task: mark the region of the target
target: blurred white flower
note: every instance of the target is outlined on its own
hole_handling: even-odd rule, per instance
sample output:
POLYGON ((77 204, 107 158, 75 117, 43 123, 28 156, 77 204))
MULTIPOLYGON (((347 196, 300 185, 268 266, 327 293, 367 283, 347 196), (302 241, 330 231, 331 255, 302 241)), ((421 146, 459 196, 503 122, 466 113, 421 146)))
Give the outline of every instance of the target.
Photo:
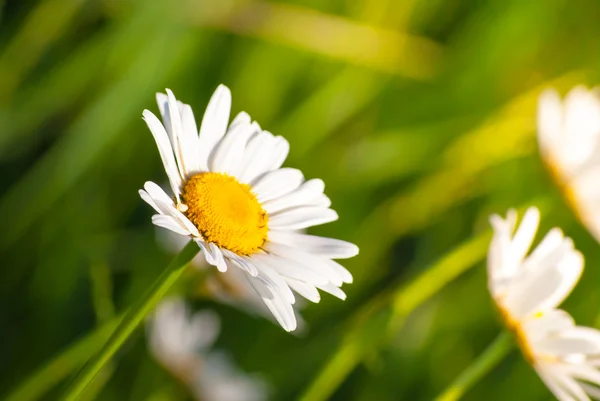
POLYGON ((191 239, 198 243, 207 262, 222 272, 239 268, 283 328, 290 332, 297 327, 293 305, 295 301, 293 290, 310 301, 320 302, 319 289, 345 300, 345 294, 340 288, 343 284, 352 282, 352 276, 345 268, 333 260, 355 256, 359 249, 353 244, 340 240, 302 234, 299 230, 333 221, 338 217, 324 191, 324 181, 316 179, 306 181, 300 170, 281 167, 289 152, 289 144, 285 139, 265 131, 244 112, 240 113, 228 127, 231 104, 231 92, 221 84, 212 96, 198 132, 194 116, 190 106, 177 101, 169 89, 166 94, 156 94, 163 123, 147 109, 142 114, 156 141, 173 194, 173 199, 157 185, 151 182, 146 183, 139 195, 157 212, 152 219, 154 224, 191 239))
POLYGON ((217 315, 211 311, 201 311, 192 315, 185 301, 180 298, 171 298, 163 301, 159 304, 153 317, 150 321, 149 340, 151 349, 156 358, 166 367, 175 373, 184 381, 188 381, 199 374, 198 370, 197 355, 200 351, 209 349, 217 338, 220 330, 220 321, 217 315))
POLYGON ((537 247, 529 253, 539 225, 539 210, 530 207, 515 233, 517 216, 514 210, 509 211, 506 220, 496 215, 490 217, 494 233, 488 256, 488 283, 491 294, 507 327, 513 332, 525 358, 534 368, 547 386, 560 401, 587 400, 591 397, 600 398, 600 331, 592 328, 576 326, 571 316, 563 310, 556 309, 570 293, 581 276, 584 262, 583 257, 574 247, 572 240, 564 236, 558 228, 551 229, 537 247))
POLYGON ((259 378, 241 372, 225 353, 211 349, 220 331, 220 320, 214 312, 207 310, 192 314, 184 300, 180 298, 169 298, 160 303, 154 315, 148 322, 149 343, 151 352, 160 363, 188 386, 199 401, 261 401, 267 398, 268 388, 265 382, 259 378))
POLYGON ((206 401, 261 401, 267 399, 268 389, 266 383, 256 377, 243 374, 231 361, 225 353, 219 352, 214 352, 206 356, 202 368, 202 372, 198 377, 194 385, 194 392, 199 400, 206 401))
POLYGON ((571 90, 563 101, 555 90, 549 89, 541 94, 538 105, 538 139, 542 158, 568 201, 581 221, 598 241, 600 240, 600 89, 589 90, 580 85, 571 90))

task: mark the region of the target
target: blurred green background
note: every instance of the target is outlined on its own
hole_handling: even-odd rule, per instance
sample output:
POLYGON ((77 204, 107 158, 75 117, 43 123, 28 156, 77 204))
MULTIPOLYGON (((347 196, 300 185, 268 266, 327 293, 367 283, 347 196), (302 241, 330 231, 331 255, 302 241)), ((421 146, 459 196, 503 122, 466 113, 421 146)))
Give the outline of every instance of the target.
MULTIPOLYGON (((358 243, 361 255, 344 263, 355 276, 344 303, 325 294, 320 304, 305 307, 306 330, 291 336, 269 321, 215 301, 191 279, 179 287, 195 309, 215 309, 223 327, 215 346, 226 350, 241 370, 262 377, 270 388, 270 400, 342 400, 430 400, 438 394, 485 349, 501 329, 486 288, 487 215, 531 204, 543 207, 542 231, 560 225, 585 255, 587 267, 583 279, 564 307, 582 324, 598 326, 600 248, 570 212, 539 160, 535 136, 535 104, 540 90, 553 85, 563 92, 578 83, 593 85, 600 81, 600 3, 594 0, 552 1, 488 0, 295 0, 283 2, 260 1, 0 0, 0 301, 0 394, 8 394, 45 363, 69 348, 70 353, 28 384, 16 400, 57 399, 65 380, 89 354, 89 343, 70 348, 79 339, 110 321, 143 293, 173 256, 158 245, 149 207, 136 194, 146 180, 167 182, 153 139, 140 117, 144 108, 157 112, 153 94, 169 86, 200 118, 212 92, 220 82, 233 89, 233 113, 245 110, 266 129, 288 139, 292 148, 286 165, 301 168, 309 178, 322 177, 341 220, 311 231, 358 243), (468 241, 439 266, 438 260, 468 241)), ((185 386, 159 365, 148 350, 145 330, 139 330, 87 394, 89 400, 192 400, 185 386)), ((465 395, 466 400, 548 400, 552 397, 516 351, 465 395)))

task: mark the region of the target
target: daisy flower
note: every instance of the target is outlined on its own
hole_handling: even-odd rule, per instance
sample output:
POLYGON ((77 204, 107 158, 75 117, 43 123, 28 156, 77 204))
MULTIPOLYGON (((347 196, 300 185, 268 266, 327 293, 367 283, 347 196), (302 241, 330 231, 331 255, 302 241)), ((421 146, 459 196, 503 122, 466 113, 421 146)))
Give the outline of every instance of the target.
POLYGON ((583 269, 583 257, 574 247, 572 240, 564 236, 558 228, 551 229, 535 249, 529 254, 539 223, 539 210, 531 207, 525 214, 518 228, 514 233, 517 218, 515 210, 509 211, 506 220, 496 215, 491 217, 494 234, 488 253, 488 284, 490 292, 507 327, 512 331, 525 358, 537 372, 541 379, 560 401, 590 400, 590 396, 600 399, 600 331, 592 328, 576 326, 572 317, 563 310, 556 309, 569 294, 579 279, 583 269))
POLYGON ((538 105, 538 138, 541 155, 551 174, 580 220, 598 241, 600 241, 600 186, 597 179, 600 175, 600 93, 598 89, 588 90, 584 87, 578 86, 571 90, 563 101, 555 90, 547 90, 541 94, 538 105))
POLYGON ((250 283, 283 328, 288 331, 294 330, 297 324, 294 313, 295 292, 313 302, 320 301, 319 289, 343 299, 345 295, 340 286, 353 280, 351 274, 333 259, 353 257, 359 252, 354 244, 339 240, 303 234, 300 230, 337 220, 338 214, 330 208, 331 202, 324 192, 324 182, 319 179, 305 180, 300 170, 281 167, 289 152, 289 144, 285 139, 265 131, 244 112, 239 113, 228 127, 231 104, 231 93, 227 87, 220 85, 212 96, 198 131, 191 107, 178 101, 169 89, 166 94, 157 94, 157 100, 163 122, 148 110, 143 111, 143 116, 155 139, 171 188, 172 196, 167 195, 159 186, 151 182, 146 183, 139 195, 158 212, 151 218, 154 224, 190 238, 199 245, 207 262, 223 272, 230 268, 243 270, 250 283))

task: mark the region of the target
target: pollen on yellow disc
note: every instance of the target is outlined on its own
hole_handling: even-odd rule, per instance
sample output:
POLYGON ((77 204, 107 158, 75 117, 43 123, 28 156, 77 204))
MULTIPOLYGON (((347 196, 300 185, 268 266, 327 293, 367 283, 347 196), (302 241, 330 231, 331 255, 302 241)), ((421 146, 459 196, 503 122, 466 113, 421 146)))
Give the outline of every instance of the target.
POLYGON ((223 173, 206 172, 198 174, 188 179, 183 187, 182 201, 187 207, 185 215, 197 228, 207 242, 212 242, 221 247, 242 255, 249 255, 257 252, 267 239, 268 229, 268 215, 251 190, 249 185, 241 183, 233 177, 223 173))

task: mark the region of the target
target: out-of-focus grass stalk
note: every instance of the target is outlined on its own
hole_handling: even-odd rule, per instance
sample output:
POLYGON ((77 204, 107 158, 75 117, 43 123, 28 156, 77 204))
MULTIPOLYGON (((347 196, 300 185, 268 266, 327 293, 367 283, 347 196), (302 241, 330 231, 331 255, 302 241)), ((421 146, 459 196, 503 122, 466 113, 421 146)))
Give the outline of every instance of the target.
MULTIPOLYGON (((187 31, 170 27, 165 22, 158 32, 154 32, 141 49, 129 69, 90 106, 82 116, 75 121, 68 131, 52 149, 24 175, 20 181, 6 192, 0 200, 0 220, 10 225, 11 229, 0 233, 0 249, 7 249, 27 231, 39 217, 43 215, 59 197, 66 193, 85 173, 108 147, 116 141, 124 126, 131 121, 132 115, 143 109, 149 90, 165 80, 179 62, 193 50, 197 50, 199 41, 187 31), (111 129, 105 131, 105 121, 110 121, 111 129), (26 210, 26 213, 14 213, 15 210, 26 210)), ((144 2, 148 7, 163 4, 159 2, 144 2)))
POLYGON ((93 357, 86 364, 73 380, 61 399, 68 401, 74 401, 80 398, 88 386, 102 370, 116 352, 124 343, 148 314, 164 296, 185 270, 192 258, 199 252, 199 248, 194 241, 190 241, 159 277, 141 300, 130 308, 119 325, 100 351, 93 357))
POLYGON ((434 401, 455 401, 459 399, 476 383, 500 363, 514 346, 514 341, 510 333, 505 331, 499 335, 475 361, 457 377, 455 381, 439 396, 434 401))
POLYGON ((109 268, 105 262, 93 262, 90 267, 90 278, 92 286, 92 299, 97 320, 100 324, 105 321, 114 317, 115 309, 112 299, 112 283, 109 268))
POLYGON ((110 37, 100 36, 86 41, 84 45, 67 58, 41 79, 23 86, 15 95, 9 105, 0 109, 0 120, 8 121, 12 123, 0 125, 0 155, 7 154, 13 142, 25 143, 32 142, 27 140, 33 135, 41 135, 36 129, 46 120, 69 105, 74 103, 78 96, 85 90, 86 86, 97 77, 97 68, 92 67, 100 65, 111 43, 110 37), (28 107, 23 107, 24 103, 28 107))
POLYGON ((329 82, 313 94, 297 108, 283 121, 277 125, 274 132, 283 133, 293 142, 294 148, 290 156, 291 162, 306 156, 314 147, 351 117, 375 99, 380 94, 388 80, 370 71, 354 67, 348 67, 334 79, 329 82))
POLYGON ((427 38, 402 33, 292 5, 254 1, 229 0, 218 2, 188 2, 187 16, 191 22, 204 26, 208 26, 245 36, 255 37, 276 43, 280 43, 325 56, 381 71, 400 75, 416 79, 426 80, 434 76, 440 63, 441 47, 427 38))
POLYGON ((63 352, 40 368, 36 371, 24 381, 14 390, 3 399, 6 401, 32 401, 38 399, 45 393, 58 383, 64 379, 75 370, 83 365, 89 356, 97 352, 113 332, 120 320, 120 317, 111 320, 76 342, 63 352))
POLYGON ((19 84, 21 80, 36 63, 50 44, 54 42, 69 26, 70 22, 76 14, 81 5, 86 3, 82 0, 45 0, 38 4, 35 9, 31 11, 22 27, 0 55, 0 104, 5 104, 19 84))
POLYGON ((469 240, 450 252, 419 276, 406 285, 401 285, 393 291, 386 293, 370 302, 359 314, 360 318, 348 329, 348 333, 337 350, 309 387, 301 397, 301 401, 319 401, 329 399, 335 390, 363 359, 370 353, 376 352, 382 344, 388 342, 392 335, 397 332, 404 322, 407 316, 420 305, 443 288, 451 281, 479 262, 485 257, 492 232, 487 231, 469 240))

